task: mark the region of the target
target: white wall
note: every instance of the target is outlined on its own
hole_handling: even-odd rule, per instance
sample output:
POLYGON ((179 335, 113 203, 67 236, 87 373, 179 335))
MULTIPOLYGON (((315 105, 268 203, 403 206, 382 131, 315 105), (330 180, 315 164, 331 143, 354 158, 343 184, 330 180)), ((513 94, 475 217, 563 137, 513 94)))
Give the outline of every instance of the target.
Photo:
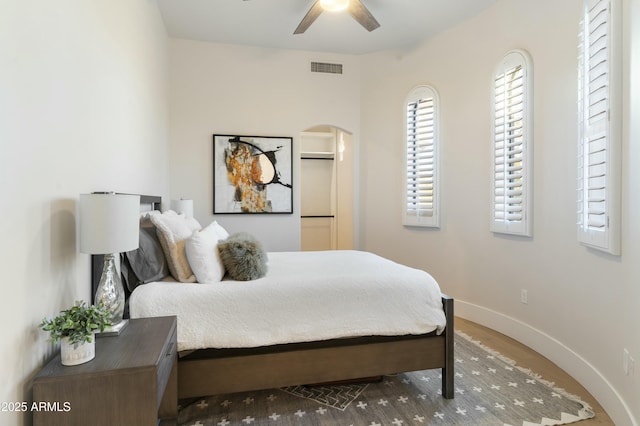
POLYGON ((170 43, 170 92, 171 114, 170 138, 171 142, 170 177, 172 198, 193 198, 195 216, 204 226, 215 219, 231 232, 245 231, 254 234, 269 251, 297 250, 300 246, 299 191, 299 137, 301 132, 316 125, 332 125, 354 133, 360 126, 360 73, 358 57, 226 45, 173 39, 170 43), (294 213, 281 215, 213 215, 212 174, 212 134, 230 134, 293 137, 294 149, 294 213), (309 70, 311 60, 343 63, 343 75, 313 74, 309 70))
MULTIPOLYGON (((576 241, 577 35, 582 0, 552 1, 502 0, 480 15, 423 43, 412 51, 376 53, 363 58, 362 104, 361 189, 361 230, 363 248, 432 272, 445 291, 456 297, 458 313, 511 335, 547 356, 577 378, 601 402, 619 426, 640 418, 640 372, 637 366, 635 377, 625 377, 622 367, 623 348, 628 348, 638 363, 640 356, 640 271, 637 260, 640 255, 639 193, 640 175, 637 142, 640 135, 638 82, 633 83, 623 169, 623 256, 614 257, 586 249, 576 241), (490 173, 490 92, 493 69, 504 54, 512 48, 526 49, 533 57, 534 81, 534 236, 530 238, 507 237, 489 233, 490 173), (442 120, 442 193, 442 230, 408 229, 401 226, 401 184, 403 98, 417 84, 431 84, 440 92, 442 120), (528 289, 529 305, 520 303, 520 290, 528 289)), ((633 71, 638 76, 638 27, 640 20, 637 2, 625 1, 627 24, 634 23, 633 71)), ((628 94, 630 70, 626 69, 625 86, 628 94)))
MULTIPOLYGON (((168 196, 168 165, 167 38, 156 3, 151 0, 10 0, 0 2, 0 198, 2 204, 0 226, 0 262, 2 270, 0 308, 2 335, 0 342, 0 402, 30 401, 30 379, 54 351, 47 335, 37 327, 43 317, 54 315, 79 299, 90 300, 89 256, 78 252, 75 239, 76 203, 80 193, 105 190, 168 196)), ((31 414, 0 412, 0 425, 31 424, 31 414)))

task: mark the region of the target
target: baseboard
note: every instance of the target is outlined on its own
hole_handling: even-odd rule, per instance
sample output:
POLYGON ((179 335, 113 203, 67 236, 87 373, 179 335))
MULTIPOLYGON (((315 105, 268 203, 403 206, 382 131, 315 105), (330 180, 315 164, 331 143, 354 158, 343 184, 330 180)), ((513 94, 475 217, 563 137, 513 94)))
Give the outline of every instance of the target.
POLYGON ((516 319, 484 307, 456 299, 456 315, 492 329, 508 336, 520 342, 546 357, 572 376, 590 392, 609 415, 616 425, 639 426, 628 406, 608 380, 592 365, 581 356, 556 339, 533 327, 516 319))

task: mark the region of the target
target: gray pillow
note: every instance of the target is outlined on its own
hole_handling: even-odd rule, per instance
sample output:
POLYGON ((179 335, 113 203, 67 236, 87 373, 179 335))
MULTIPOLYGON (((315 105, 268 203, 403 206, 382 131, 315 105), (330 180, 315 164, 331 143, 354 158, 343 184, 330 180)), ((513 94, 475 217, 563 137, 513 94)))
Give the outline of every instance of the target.
POLYGON ((252 236, 246 233, 237 233, 230 236, 217 244, 221 259, 230 278, 239 281, 244 281, 253 280, 265 276, 267 269, 267 256, 260 243, 252 236))
POLYGON ((161 280, 169 275, 168 266, 154 227, 141 227, 139 235, 139 248, 122 254, 121 259, 121 267, 123 276, 128 290, 132 292, 139 285, 161 280))

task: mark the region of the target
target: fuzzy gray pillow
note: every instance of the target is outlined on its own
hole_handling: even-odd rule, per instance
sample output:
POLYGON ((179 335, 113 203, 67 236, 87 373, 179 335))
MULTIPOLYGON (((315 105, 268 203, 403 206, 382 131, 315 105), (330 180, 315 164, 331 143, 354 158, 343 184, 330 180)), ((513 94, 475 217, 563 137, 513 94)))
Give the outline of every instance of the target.
POLYGON ((267 271, 267 256, 260 243, 252 236, 246 233, 237 233, 230 236, 217 244, 221 259, 230 278, 234 280, 243 281, 253 280, 264 276, 267 271))

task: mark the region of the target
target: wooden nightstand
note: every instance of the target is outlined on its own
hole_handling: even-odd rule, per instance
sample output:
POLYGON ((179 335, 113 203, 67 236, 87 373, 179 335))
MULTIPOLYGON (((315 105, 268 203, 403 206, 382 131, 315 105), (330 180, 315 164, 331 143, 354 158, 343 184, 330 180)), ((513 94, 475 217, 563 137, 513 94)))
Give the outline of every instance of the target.
POLYGON ((35 406, 43 409, 33 411, 34 425, 137 425, 158 425, 158 419, 167 419, 167 424, 175 424, 177 417, 177 361, 176 342, 177 324, 176 317, 133 319, 119 336, 100 337, 96 339, 96 357, 90 362, 76 366, 62 366, 59 354, 38 373, 33 382, 33 397, 35 406))

